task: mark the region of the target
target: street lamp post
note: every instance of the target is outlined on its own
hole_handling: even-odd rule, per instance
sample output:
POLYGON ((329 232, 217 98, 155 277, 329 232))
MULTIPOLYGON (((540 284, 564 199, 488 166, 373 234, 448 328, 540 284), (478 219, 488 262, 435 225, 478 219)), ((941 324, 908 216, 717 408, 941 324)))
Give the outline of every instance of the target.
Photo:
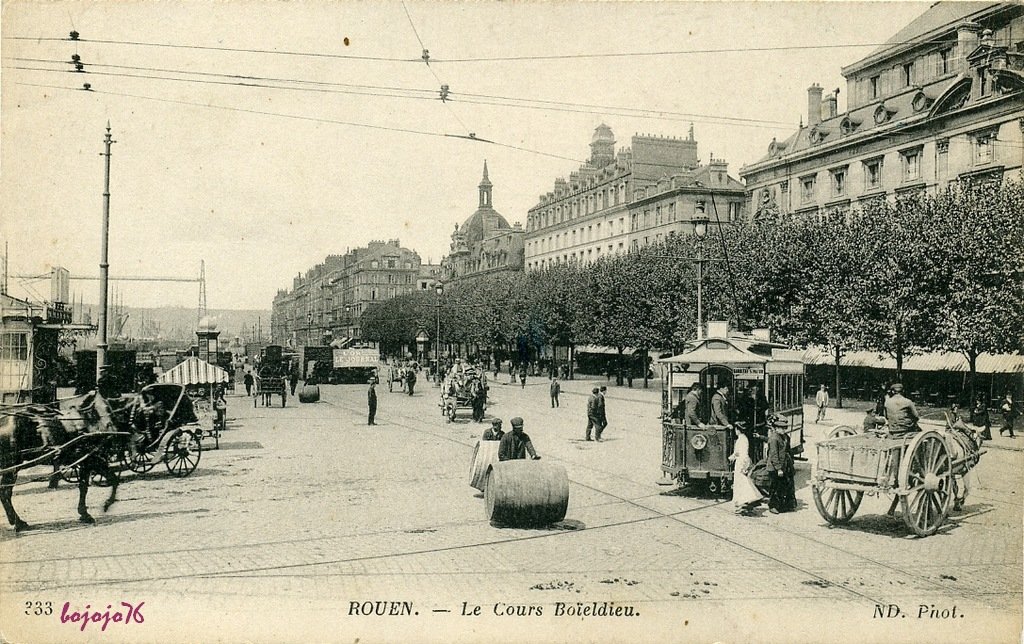
POLYGON ((706 214, 704 202, 697 202, 695 214, 692 219, 695 236, 697 240, 697 330, 696 337, 698 341, 703 339, 703 313, 702 290, 702 268, 705 261, 704 256, 704 242, 706 237, 709 218, 706 214))
MULTIPOLYGON (((440 281, 435 284, 435 292, 437 296, 436 303, 436 333, 435 340, 436 344, 435 359, 436 363, 435 370, 436 375, 440 373, 440 357, 441 353, 440 330, 441 297, 443 296, 444 287, 440 281)), ((439 387, 440 387, 440 382, 439 378, 435 378, 439 387)))

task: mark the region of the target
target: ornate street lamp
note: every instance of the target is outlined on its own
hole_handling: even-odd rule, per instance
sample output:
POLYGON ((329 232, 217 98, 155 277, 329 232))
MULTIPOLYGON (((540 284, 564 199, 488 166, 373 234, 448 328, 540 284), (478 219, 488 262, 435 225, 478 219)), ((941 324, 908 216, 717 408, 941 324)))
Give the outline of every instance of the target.
POLYGON ((702 266, 705 261, 704 256, 704 243, 707 233, 708 223, 709 219, 705 212, 705 205, 703 201, 696 202, 696 211, 692 219, 694 234, 697 240, 697 250, 698 254, 696 262, 697 264, 697 332, 696 337, 698 341, 703 339, 703 317, 702 294, 702 266))

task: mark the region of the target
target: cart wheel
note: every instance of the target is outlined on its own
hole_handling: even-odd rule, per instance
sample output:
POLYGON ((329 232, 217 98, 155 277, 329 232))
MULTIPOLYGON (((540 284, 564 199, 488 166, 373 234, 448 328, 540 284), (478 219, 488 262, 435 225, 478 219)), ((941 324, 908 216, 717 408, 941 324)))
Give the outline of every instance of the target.
POLYGON ((825 484, 813 484, 812 489, 812 495, 820 515, 831 525, 839 525, 847 523, 853 518, 863 498, 863 492, 850 490, 843 490, 830 487, 825 484))
POLYGON ((827 434, 826 438, 830 439, 856 435, 858 432, 852 427, 844 425, 840 425, 832 428, 827 434))
POLYGON ((139 446, 134 456, 129 453, 126 457, 128 462, 129 469, 138 474, 143 474, 149 471, 155 466, 155 462, 151 462, 150 457, 156 445, 143 444, 139 446))
POLYGON ((943 523, 948 515, 953 498, 953 486, 951 461, 948 449, 942 437, 937 431, 928 430, 916 435, 904 452, 899 468, 899 480, 903 517, 908 527, 921 537, 934 534, 943 523))
POLYGON ((168 470, 174 477, 186 477, 196 469, 201 456, 201 444, 194 432, 187 430, 181 430, 170 439, 166 448, 164 460, 168 470))

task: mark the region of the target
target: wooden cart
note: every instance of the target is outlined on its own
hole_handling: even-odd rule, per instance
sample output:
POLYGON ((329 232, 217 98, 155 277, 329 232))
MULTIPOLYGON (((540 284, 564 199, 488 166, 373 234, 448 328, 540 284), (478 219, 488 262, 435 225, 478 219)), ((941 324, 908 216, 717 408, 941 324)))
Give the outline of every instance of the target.
POLYGON ((828 439, 817 443, 817 463, 812 479, 812 494, 819 513, 830 524, 845 524, 853 518, 865 494, 896 495, 902 507, 902 517, 907 526, 920 537, 934 534, 943 524, 960 495, 965 493, 959 479, 978 462, 981 453, 979 441, 951 428, 931 429, 899 435, 892 435, 885 431, 858 433, 852 428, 841 426, 832 430, 828 439))

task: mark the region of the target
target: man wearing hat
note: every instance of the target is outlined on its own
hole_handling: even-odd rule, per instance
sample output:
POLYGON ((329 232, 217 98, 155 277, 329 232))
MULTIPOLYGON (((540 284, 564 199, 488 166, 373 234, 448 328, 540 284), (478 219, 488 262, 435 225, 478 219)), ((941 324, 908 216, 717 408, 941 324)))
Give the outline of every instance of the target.
POLYGON ((594 387, 591 394, 588 399, 587 404, 587 416, 588 422, 585 431, 585 441, 591 441, 592 429, 596 427, 600 428, 601 425, 599 408, 600 404, 599 395, 600 397, 600 391, 598 387, 594 387))
POLYGON ((528 435, 523 430, 523 418, 517 417, 510 420, 512 431, 504 434, 501 438, 498 450, 498 460, 501 461, 521 459, 526 459, 528 453, 533 460, 539 460, 540 456, 536 452, 528 435))
POLYGON ((501 440, 505 433, 502 429, 502 421, 496 418, 491 420, 491 426, 484 430, 482 437, 482 440, 489 441, 501 440))
POLYGON ((785 433, 789 428, 789 423, 785 418, 775 417, 769 425, 770 429, 766 465, 769 474, 770 488, 769 510, 773 515, 795 509, 794 465, 792 456, 789 450, 788 438, 785 433))
POLYGON ((595 438, 597 441, 601 441, 602 433, 608 424, 606 409, 606 398, 607 386, 600 386, 598 396, 598 406, 597 410, 598 414, 599 424, 595 426, 595 438))
POLYGON ((372 376, 368 381, 369 386, 368 391, 368 425, 375 425, 375 417, 377 406, 377 395, 375 390, 375 386, 377 381, 376 377, 372 376))
POLYGON ((890 432, 894 434, 921 431, 918 425, 919 415, 913 402, 907 398, 903 396, 903 384, 895 383, 890 388, 891 396, 885 401, 885 410, 890 432))

